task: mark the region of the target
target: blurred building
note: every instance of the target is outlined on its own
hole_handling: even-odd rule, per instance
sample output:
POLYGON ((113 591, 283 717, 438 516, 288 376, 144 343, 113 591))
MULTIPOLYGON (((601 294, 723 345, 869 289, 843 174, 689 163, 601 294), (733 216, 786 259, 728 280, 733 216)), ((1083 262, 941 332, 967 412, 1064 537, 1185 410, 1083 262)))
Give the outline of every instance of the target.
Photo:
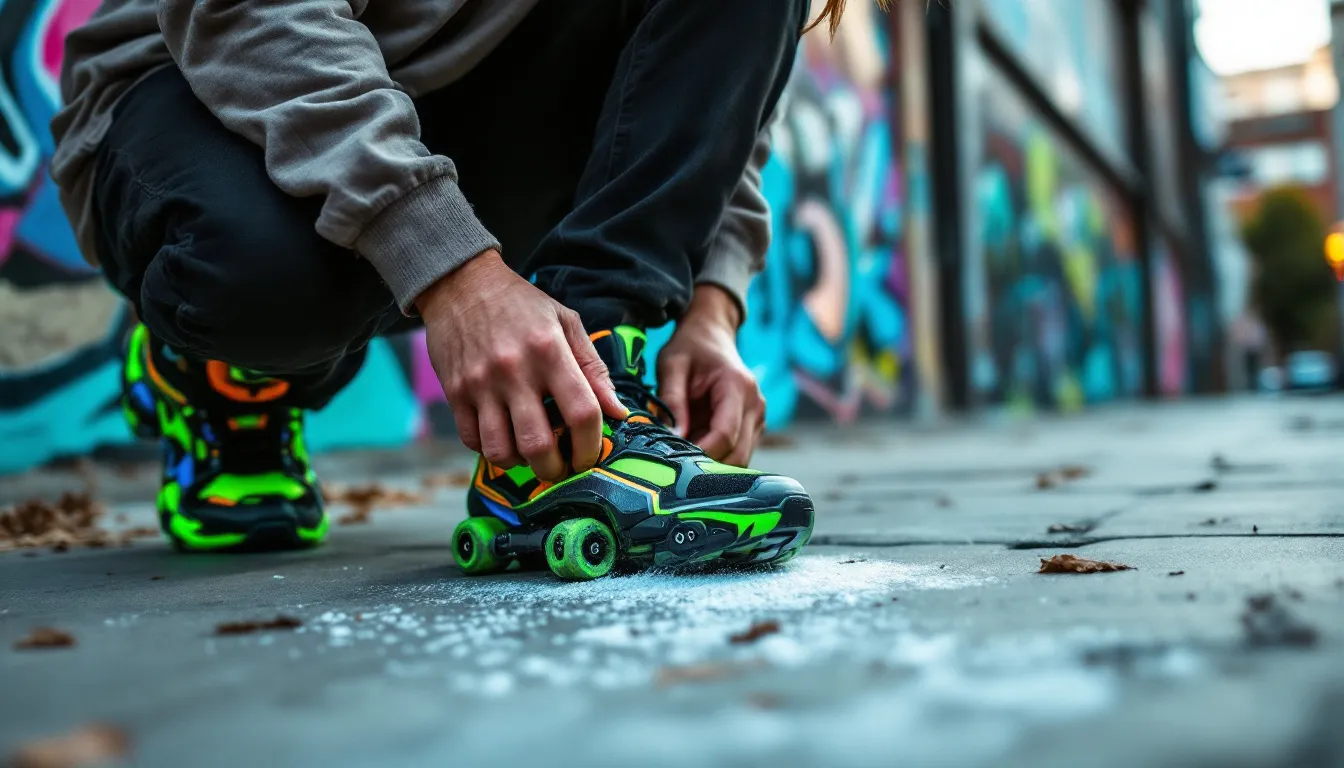
POLYGON ((1267 188, 1288 184, 1301 186, 1316 204, 1323 219, 1333 221, 1339 209, 1338 190, 1339 163, 1333 138, 1333 111, 1340 95, 1330 48, 1324 46, 1303 62, 1283 67, 1245 72, 1222 78, 1230 124, 1227 144, 1243 178, 1232 203, 1240 217, 1253 210, 1260 194, 1267 188))

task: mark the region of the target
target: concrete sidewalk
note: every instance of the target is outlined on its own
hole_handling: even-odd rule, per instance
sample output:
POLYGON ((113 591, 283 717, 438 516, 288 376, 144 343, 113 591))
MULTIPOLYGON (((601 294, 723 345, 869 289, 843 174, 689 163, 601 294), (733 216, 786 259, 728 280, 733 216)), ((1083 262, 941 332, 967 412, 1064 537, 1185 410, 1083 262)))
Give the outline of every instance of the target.
MULTIPOLYGON (((93 722, 115 723, 130 735, 135 765, 624 765, 868 765, 1307 766, 1344 764, 1344 405, 1340 398, 1220 401, 1106 410, 1075 418, 973 423, 931 432, 885 423, 855 430, 799 429, 788 446, 762 451, 756 464, 798 476, 817 498, 818 531, 807 554, 775 573, 686 576, 646 575, 561 585, 544 573, 465 579, 451 565, 448 537, 461 512, 461 488, 436 489, 431 503, 375 511, 368 525, 334 526, 329 545, 313 552, 238 557, 173 555, 158 539, 120 548, 0 554, 0 756, 29 740, 93 722), (1038 575, 1039 560, 1061 553, 1122 562, 1138 570, 1085 575, 1038 575), (272 618, 280 612, 304 620, 298 630, 216 638, 219 621, 272 618), (11 644, 37 626, 57 626, 78 638, 74 649, 17 652, 11 644), (730 638, 765 620, 780 630, 743 643, 730 638)), ((318 463, 324 478, 419 489, 422 474, 467 468, 464 454, 424 452, 330 456, 318 463)), ((152 524, 149 471, 130 478, 99 468, 98 491, 127 526, 152 524)), ((0 504, 80 487, 77 475, 51 472, 0 479, 0 504)))

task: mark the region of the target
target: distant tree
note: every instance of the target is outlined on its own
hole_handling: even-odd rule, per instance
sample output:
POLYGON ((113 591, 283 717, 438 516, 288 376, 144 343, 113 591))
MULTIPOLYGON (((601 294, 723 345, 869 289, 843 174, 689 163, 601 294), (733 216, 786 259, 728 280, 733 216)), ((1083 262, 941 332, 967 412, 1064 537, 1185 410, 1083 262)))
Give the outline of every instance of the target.
POLYGON ((1252 298, 1280 355, 1305 348, 1330 349, 1336 333, 1336 279, 1324 256, 1324 245, 1327 229, 1309 198, 1298 188, 1280 187, 1266 191, 1261 197, 1258 208, 1243 226, 1243 238, 1254 259, 1256 268, 1251 287, 1252 298))

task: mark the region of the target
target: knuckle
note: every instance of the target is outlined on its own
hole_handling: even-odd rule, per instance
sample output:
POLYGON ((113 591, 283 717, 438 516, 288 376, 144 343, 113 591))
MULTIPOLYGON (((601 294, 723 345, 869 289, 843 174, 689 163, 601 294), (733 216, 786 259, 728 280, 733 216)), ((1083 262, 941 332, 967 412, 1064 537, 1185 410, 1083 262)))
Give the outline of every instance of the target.
POLYGON ((519 351, 513 348, 499 348, 493 354, 491 360, 490 367, 493 372, 511 372, 517 370, 521 366, 525 356, 519 351))
POLYGON ((545 456, 553 447, 553 442, 549 435, 526 434, 518 437, 518 449, 523 456, 531 459, 545 456))
POLYGON ((593 425, 600 422, 602 413, 600 408, 595 400, 587 399, 575 405, 573 409, 573 416, 574 420, 577 425, 593 425))

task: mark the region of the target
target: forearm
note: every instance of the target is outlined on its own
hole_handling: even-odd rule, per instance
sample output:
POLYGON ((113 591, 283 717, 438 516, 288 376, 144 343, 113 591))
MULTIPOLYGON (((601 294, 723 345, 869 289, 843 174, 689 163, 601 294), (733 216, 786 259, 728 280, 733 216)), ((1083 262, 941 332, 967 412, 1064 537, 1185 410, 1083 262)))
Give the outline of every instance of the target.
POLYGON ((736 301, 738 322, 745 316, 746 294, 751 279, 763 269, 771 237, 771 209, 762 189, 762 170, 770 155, 769 128, 759 135, 750 160, 730 200, 710 248, 703 268, 696 278, 698 295, 701 286, 714 286, 724 291, 736 301))
POLYGON ((456 171, 450 159, 432 154, 419 139, 419 121, 412 101, 391 79, 373 34, 357 19, 367 0, 160 0, 159 20, 168 48, 198 98, 230 129, 263 148, 269 178, 283 191, 296 197, 319 196, 324 202, 315 227, 320 235, 342 246, 355 249, 376 267, 404 309, 427 285, 497 242, 475 217, 456 184, 456 171))

